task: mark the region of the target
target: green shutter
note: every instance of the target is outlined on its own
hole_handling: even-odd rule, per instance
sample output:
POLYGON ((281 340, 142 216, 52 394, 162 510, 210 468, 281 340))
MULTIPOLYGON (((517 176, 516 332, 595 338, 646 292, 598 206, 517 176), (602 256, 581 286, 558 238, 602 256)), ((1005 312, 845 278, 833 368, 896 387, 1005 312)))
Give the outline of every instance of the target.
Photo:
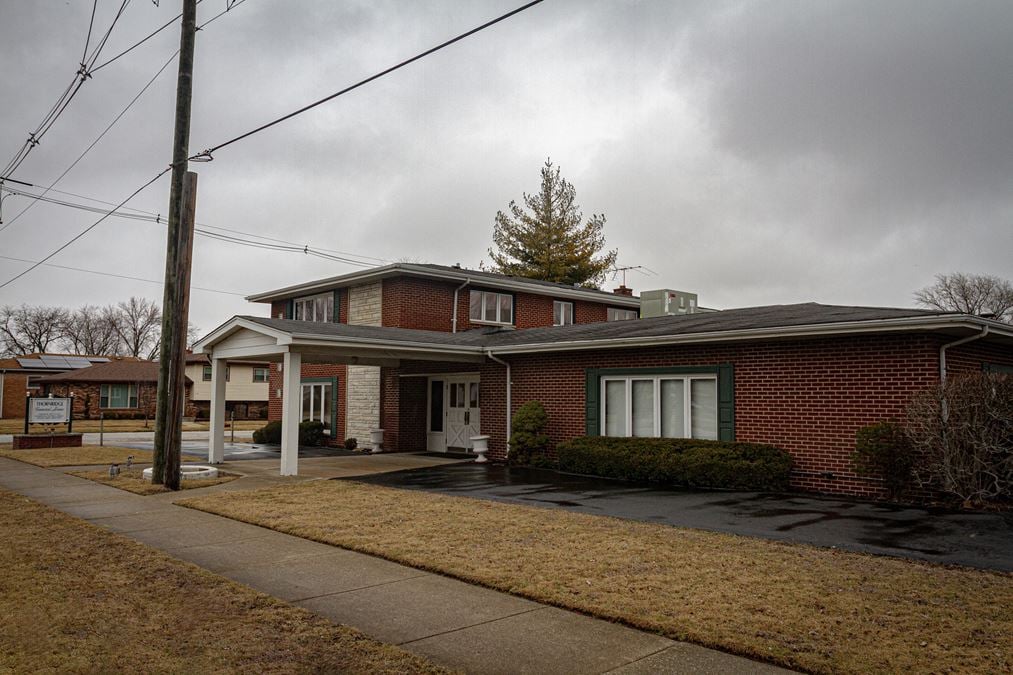
POLYGON ((718 370, 718 418, 719 424, 718 433, 720 441, 735 441, 735 430, 734 407, 735 402, 734 391, 734 373, 732 364, 721 364, 718 370))
POLYGON ((294 299, 289 299, 286 304, 285 317, 287 319, 294 319, 294 299))
POLYGON ((333 316, 332 321, 335 323, 341 323, 340 310, 340 289, 335 289, 333 292, 333 316))
POLYGON ((600 386, 599 382, 600 378, 598 369, 588 368, 586 372, 585 428, 585 432, 587 436, 595 436, 599 435, 599 416, 600 412, 599 397, 600 386))

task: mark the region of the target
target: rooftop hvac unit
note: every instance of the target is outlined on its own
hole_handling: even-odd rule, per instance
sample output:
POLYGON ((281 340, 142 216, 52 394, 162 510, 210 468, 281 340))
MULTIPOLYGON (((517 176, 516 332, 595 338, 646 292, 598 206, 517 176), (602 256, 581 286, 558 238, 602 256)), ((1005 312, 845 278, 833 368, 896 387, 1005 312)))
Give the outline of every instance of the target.
POLYGON ((642 318, 670 315, 693 314, 699 311, 697 294, 668 289, 644 291, 640 294, 641 304, 640 314, 642 318))

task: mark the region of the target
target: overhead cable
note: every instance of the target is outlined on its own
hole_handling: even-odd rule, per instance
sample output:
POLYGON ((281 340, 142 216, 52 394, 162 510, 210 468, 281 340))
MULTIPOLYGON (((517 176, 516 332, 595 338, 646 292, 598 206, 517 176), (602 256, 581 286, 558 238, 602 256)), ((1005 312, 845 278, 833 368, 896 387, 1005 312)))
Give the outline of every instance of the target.
POLYGON ((544 0, 533 0, 526 4, 414 56, 356 83, 276 119, 224 142, 206 149, 199 153, 190 157, 191 160, 204 161, 212 161, 214 152, 283 122, 395 71, 505 20, 542 2, 544 0))

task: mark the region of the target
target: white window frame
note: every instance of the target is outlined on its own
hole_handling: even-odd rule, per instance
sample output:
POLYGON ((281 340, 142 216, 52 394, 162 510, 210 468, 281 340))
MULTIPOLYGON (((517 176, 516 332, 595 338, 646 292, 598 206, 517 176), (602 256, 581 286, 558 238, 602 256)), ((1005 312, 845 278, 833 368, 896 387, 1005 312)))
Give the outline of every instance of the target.
POLYGON ((137 384, 131 383, 109 383, 100 385, 100 406, 104 409, 110 410, 125 409, 136 409, 139 405, 138 389, 137 384), (123 387, 127 387, 127 405, 123 406, 112 406, 112 387, 123 387), (101 406, 102 398, 106 400, 106 406, 101 406), (130 403, 136 401, 137 405, 130 406, 130 403), (106 394, 103 396, 103 390, 106 394))
POLYGON ((515 315, 514 296, 509 293, 503 293, 476 289, 472 289, 469 296, 469 318, 472 323, 490 324, 499 325, 513 325, 515 315), (486 302, 490 297, 494 299, 496 311, 496 320, 489 320, 485 319, 486 313, 486 302), (504 321, 502 317, 502 307, 501 298, 509 298, 510 304, 510 316, 509 320, 504 321), (476 293, 480 294, 481 298, 479 305, 479 316, 477 319, 472 313, 470 308, 474 305, 471 301, 476 293))
POLYGON ((639 318, 638 310, 624 308, 608 307, 607 310, 607 321, 612 321, 633 320, 639 318))
POLYGON ((681 438, 692 438, 692 380, 707 380, 715 383, 716 401, 714 439, 720 438, 720 400, 717 375, 711 374, 647 375, 632 375, 602 376, 600 383, 600 434, 607 437, 606 422, 606 406, 607 402, 606 383, 620 381, 625 383, 625 433, 623 437, 633 437, 633 412, 632 381, 653 381, 653 432, 650 438, 661 438, 661 382, 665 380, 676 380, 684 382, 683 403, 684 434, 681 438))
POLYGON ((565 301, 553 300, 553 326, 572 325, 574 322, 574 303, 565 301))
POLYGON ((265 366, 263 367, 255 366, 251 368, 252 372, 251 378, 253 383, 264 383, 269 382, 269 368, 265 366), (262 370, 263 374, 263 379, 257 379, 257 372, 262 370))
POLYGON ((293 304, 293 319, 302 321, 321 322, 333 323, 334 300, 334 296, 332 292, 328 292, 294 299, 293 304), (318 300, 326 300, 325 305, 324 314, 321 318, 316 316, 316 304, 318 300))

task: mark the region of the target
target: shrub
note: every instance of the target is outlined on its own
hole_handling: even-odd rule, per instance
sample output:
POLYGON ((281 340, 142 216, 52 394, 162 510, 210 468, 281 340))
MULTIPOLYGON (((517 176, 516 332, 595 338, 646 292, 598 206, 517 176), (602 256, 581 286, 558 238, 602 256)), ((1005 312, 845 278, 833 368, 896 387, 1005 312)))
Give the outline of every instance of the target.
POLYGON ((299 445, 304 446, 320 446, 324 443, 323 423, 318 421, 305 421, 299 424, 299 445))
MULTIPOLYGON (((322 444, 324 438, 323 431, 323 424, 318 421, 307 421, 299 424, 299 446, 317 446, 322 444)), ((260 444, 277 445, 281 443, 282 433, 282 421, 272 421, 260 429, 253 431, 253 442, 260 444)))
POLYGON ((606 477, 684 486, 760 490, 784 490, 788 488, 792 460, 788 453, 772 445, 749 443, 678 439, 582 437, 557 445, 556 452, 560 469, 568 472, 606 477))
POLYGON ((860 428, 856 435, 856 448, 852 456, 857 473, 864 476, 873 476, 882 478, 891 499, 898 499, 911 487, 915 458, 913 448, 902 426, 894 421, 885 421, 860 428))
POLYGON ((267 422, 265 426, 253 432, 253 439, 255 443, 262 444, 276 445, 281 443, 282 425, 280 421, 267 422))
POLYGON ((508 456, 508 460, 511 464, 544 467, 552 464, 547 454, 549 438, 544 432, 548 421, 548 417, 543 405, 537 401, 528 401, 518 408, 511 421, 511 436, 509 441, 510 449, 508 456))
POLYGON ((344 439, 343 446, 346 450, 353 450, 358 447, 358 443, 356 437, 352 437, 344 439))
POLYGON ((950 377, 945 384, 923 392, 914 398, 908 408, 905 427, 914 449, 924 457, 915 466, 915 477, 920 485, 948 493, 961 499, 965 506, 979 506, 989 501, 1013 500, 1013 376, 981 373, 950 377))

